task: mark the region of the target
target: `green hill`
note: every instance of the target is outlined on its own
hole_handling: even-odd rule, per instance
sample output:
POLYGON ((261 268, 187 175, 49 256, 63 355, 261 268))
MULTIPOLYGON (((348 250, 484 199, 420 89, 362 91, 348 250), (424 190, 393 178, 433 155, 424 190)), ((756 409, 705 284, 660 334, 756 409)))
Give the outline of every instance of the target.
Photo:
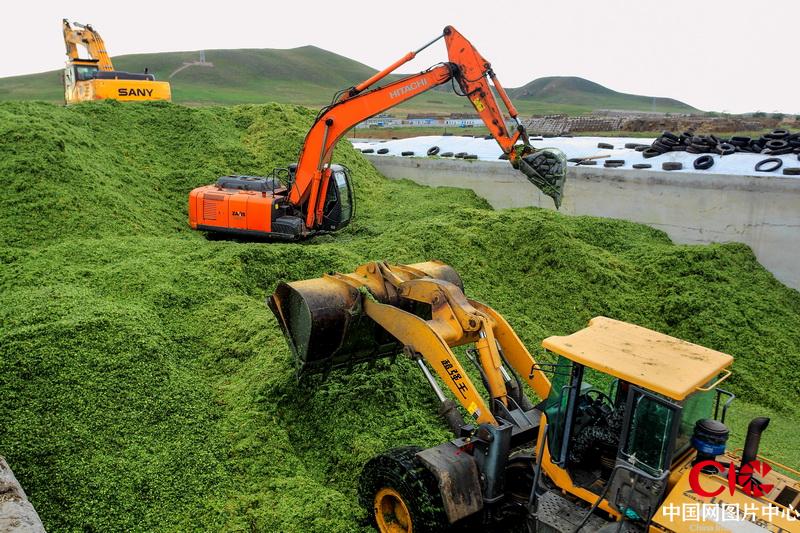
POLYGON ((642 96, 617 92, 599 84, 579 77, 558 76, 538 78, 522 87, 509 90, 511 97, 517 100, 588 106, 594 109, 607 109, 669 112, 692 113, 699 110, 677 100, 669 98, 642 96))
MULTIPOLYGON (((352 59, 312 46, 290 49, 256 49, 210 50, 205 52, 206 59, 213 67, 191 66, 169 77, 186 62, 199 60, 199 52, 170 52, 119 56, 113 59, 116 69, 140 72, 147 68, 159 79, 171 81, 174 102, 196 105, 218 104, 262 103, 272 101, 320 107, 328 104, 335 92, 365 79, 375 73, 374 69, 352 59)), ((536 113, 563 113, 578 114, 601 108, 652 110, 652 98, 619 93, 580 78, 563 77, 537 79, 521 88, 510 90, 521 113, 528 115, 536 113)), ((53 71, 0 79, 0 100, 41 100, 59 102, 63 100, 60 72, 53 71)), ((468 100, 454 94, 448 85, 440 90, 424 94, 400 107, 405 112, 474 112, 468 100)), ((657 111, 690 112, 696 109, 671 99, 657 99, 657 111)))
POLYGON ((662 231, 624 221, 570 216, 535 208, 495 211, 469 191, 428 187, 384 178, 358 153, 343 142, 334 158, 353 169, 359 216, 342 233, 293 244, 213 240, 187 227, 187 193, 225 173, 263 174, 294 159, 315 112, 302 107, 276 104, 190 108, 169 103, 125 104, 109 101, 68 107, 36 102, 0 102, 0 172, 6 183, 0 202, 0 448, 50 531, 267 531, 340 532, 365 531, 355 493, 360 466, 375 453, 403 444, 434 445, 449 437, 436 413, 435 398, 415 364, 404 357, 334 374, 318 389, 296 382, 289 349, 264 301, 280 280, 306 279, 378 259, 407 263, 437 258, 454 266, 464 279, 468 294, 503 313, 538 359, 552 361, 539 346, 545 336, 575 331, 597 314, 627 320, 731 353, 737 358, 729 387, 738 397, 728 417, 733 433, 731 447, 740 446, 750 417, 763 413, 774 418, 762 441, 762 452, 787 465, 798 466, 796 398, 800 392, 800 294, 778 283, 743 245, 676 246, 662 231))

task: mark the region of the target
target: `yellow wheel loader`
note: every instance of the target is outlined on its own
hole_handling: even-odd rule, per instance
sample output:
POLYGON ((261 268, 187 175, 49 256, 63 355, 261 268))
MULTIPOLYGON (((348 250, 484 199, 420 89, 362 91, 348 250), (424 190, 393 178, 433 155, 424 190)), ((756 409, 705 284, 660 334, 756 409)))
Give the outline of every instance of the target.
POLYGON ((549 337, 542 344, 555 362, 537 363, 501 314, 465 296, 461 279, 451 267, 435 261, 404 266, 375 261, 361 266, 352 273, 279 284, 268 303, 287 339, 302 377, 402 353, 413 361, 439 401, 439 412, 455 434, 453 440, 431 448, 403 447, 381 453, 363 467, 358 496, 380 532, 417 532, 450 530, 574 532, 629 532, 750 531, 799 532, 800 473, 758 456, 759 438, 770 420, 758 417, 750 424, 742 453, 726 450, 729 432, 724 420, 733 395, 718 386, 731 375, 732 356, 634 325, 604 317, 593 318, 587 327, 570 335, 549 337))
POLYGON ((63 76, 66 104, 103 99, 127 101, 171 100, 171 88, 168 82, 156 81, 151 73, 133 73, 115 70, 102 38, 92 26, 74 23, 74 28, 65 18, 62 23, 62 29, 68 59, 63 76), (89 58, 81 58, 79 46, 88 53, 89 58))

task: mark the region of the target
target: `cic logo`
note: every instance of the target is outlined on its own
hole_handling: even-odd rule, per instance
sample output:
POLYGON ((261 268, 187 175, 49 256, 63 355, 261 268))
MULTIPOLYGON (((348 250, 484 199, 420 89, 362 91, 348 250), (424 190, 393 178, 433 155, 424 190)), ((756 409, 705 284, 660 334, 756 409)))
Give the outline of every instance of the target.
MULTIPOLYGON (((734 494, 738 485, 745 494, 754 498, 759 498, 767 494, 773 489, 774 485, 760 482, 755 476, 755 473, 762 477, 767 475, 771 470, 770 464, 754 460, 742 466, 738 469, 732 464, 726 466, 714 460, 705 460, 693 465, 689 475, 689 483, 692 491, 703 497, 713 498, 725 491, 726 487, 721 484, 715 488, 708 486, 701 486, 700 480, 703 469, 709 472, 711 468, 715 469, 719 474, 727 476, 727 486, 730 496, 734 494)), ((705 481, 705 485, 710 485, 711 481, 705 481)))

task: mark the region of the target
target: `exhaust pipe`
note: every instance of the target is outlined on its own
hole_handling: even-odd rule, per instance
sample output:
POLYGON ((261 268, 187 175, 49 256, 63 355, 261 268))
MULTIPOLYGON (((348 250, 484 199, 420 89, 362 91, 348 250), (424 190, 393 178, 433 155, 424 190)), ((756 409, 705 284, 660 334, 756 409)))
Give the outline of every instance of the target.
POLYGON ((749 423, 740 468, 749 463, 757 459, 761 436, 762 432, 766 429, 770 421, 770 418, 764 417, 756 417, 749 423))

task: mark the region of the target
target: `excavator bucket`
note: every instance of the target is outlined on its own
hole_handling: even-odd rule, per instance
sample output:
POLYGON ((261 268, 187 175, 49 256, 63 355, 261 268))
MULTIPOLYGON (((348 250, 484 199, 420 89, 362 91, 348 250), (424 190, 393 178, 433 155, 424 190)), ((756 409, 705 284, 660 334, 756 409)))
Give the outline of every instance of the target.
POLYGON ((383 273, 388 270, 390 275, 402 281, 424 277, 431 277, 451 282, 463 289, 463 284, 458 274, 449 266, 436 261, 407 265, 388 265, 384 263, 369 263, 349 274, 326 275, 320 278, 291 282, 280 282, 268 301, 268 305, 275 315, 293 354, 299 375, 326 373, 332 369, 351 366, 357 363, 371 361, 398 354, 404 348, 390 334, 362 312, 362 298, 372 298, 382 303, 391 304, 423 317, 431 312, 419 304, 401 299, 392 285, 385 280, 383 273))
POLYGON ((566 178, 567 163, 565 154, 556 148, 545 148, 520 158, 518 162, 519 170, 523 172, 531 183, 553 199, 556 209, 560 207, 563 195, 563 191, 566 178))

